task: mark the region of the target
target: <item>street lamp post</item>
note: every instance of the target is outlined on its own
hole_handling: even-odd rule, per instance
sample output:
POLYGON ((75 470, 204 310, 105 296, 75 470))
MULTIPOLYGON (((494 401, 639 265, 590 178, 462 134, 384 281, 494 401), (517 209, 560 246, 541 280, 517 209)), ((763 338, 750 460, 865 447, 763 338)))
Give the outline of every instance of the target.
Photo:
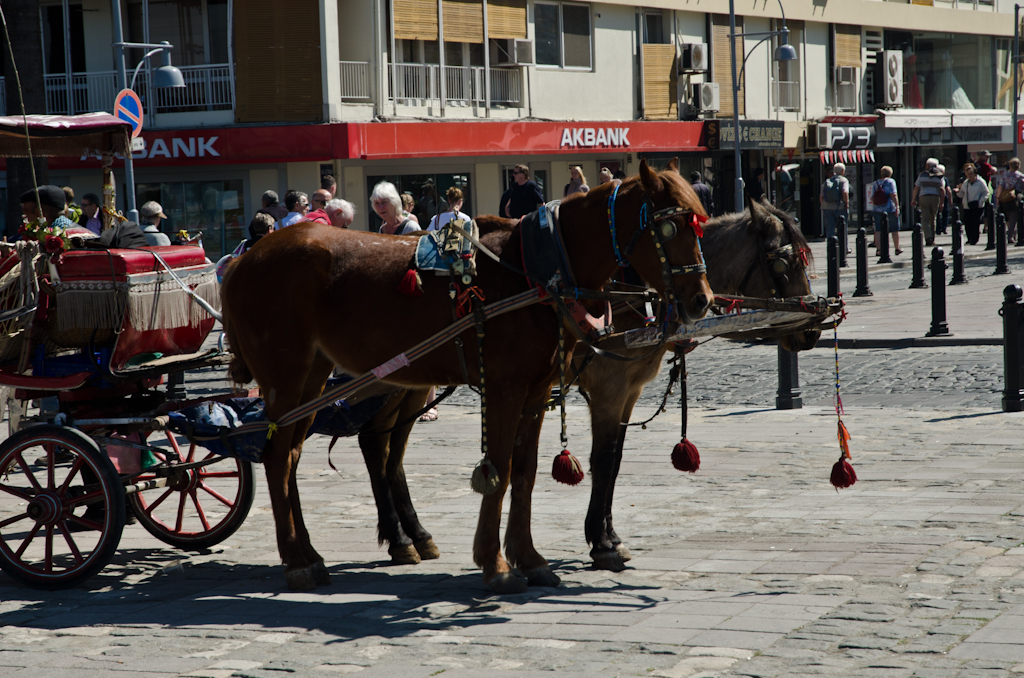
POLYGON ((1020 52, 1020 13, 1021 5, 1016 4, 1014 8, 1014 41, 1012 65, 1013 71, 1013 92, 1012 101, 1013 109, 1012 113, 1013 157, 1019 157, 1019 145, 1021 134, 1018 128, 1018 123, 1019 117, 1018 110, 1020 95, 1018 78, 1020 66, 1022 59, 1020 52))
MULTIPOLYGON (((124 52, 125 47, 150 49, 135 68, 131 82, 132 88, 141 67, 147 59, 158 52, 162 53, 162 64, 154 73, 153 86, 157 88, 184 88, 185 84, 181 71, 171 64, 170 50, 174 47, 166 41, 158 44, 124 42, 122 27, 120 0, 113 0, 111 4, 114 24, 114 37, 115 63, 119 90, 129 89, 125 65, 124 52)), ((139 222, 139 214, 136 208, 136 201, 132 150, 128 147, 125 158, 125 179, 127 186, 125 199, 128 219, 137 223, 139 222)))
POLYGON ((748 54, 744 56, 738 70, 737 65, 736 38, 764 36, 752 49, 750 53, 762 43, 773 37, 779 36, 779 44, 775 51, 775 61, 789 61, 797 59, 796 49, 788 43, 789 31, 785 23, 785 16, 781 1, 778 0, 783 22, 781 29, 767 32, 747 32, 736 34, 735 0, 729 0, 730 22, 730 36, 732 52, 732 88, 734 152, 735 176, 734 211, 741 211, 743 207, 744 181, 742 176, 741 159, 741 139, 739 123, 739 110, 738 99, 740 88, 739 81, 743 74, 748 54))

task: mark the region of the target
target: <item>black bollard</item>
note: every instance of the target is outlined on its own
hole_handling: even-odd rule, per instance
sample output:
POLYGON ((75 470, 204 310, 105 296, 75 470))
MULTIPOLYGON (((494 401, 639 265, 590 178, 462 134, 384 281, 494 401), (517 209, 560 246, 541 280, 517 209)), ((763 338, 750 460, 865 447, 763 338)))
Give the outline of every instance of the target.
POLYGON ((847 217, 840 215, 837 220, 837 236, 840 242, 838 258, 840 268, 847 267, 848 233, 847 217))
POLYGON ((839 280, 840 276, 839 265, 839 243, 836 236, 830 236, 827 240, 827 282, 828 290, 827 297, 834 298, 839 296, 840 288, 839 280))
POLYGON ((959 206, 953 204, 950 209, 950 215, 949 220, 954 223, 961 219, 960 210, 959 206))
POLYGON ((954 223, 952 248, 953 252, 953 274, 949 284, 952 285, 965 284, 968 282, 964 274, 963 231, 963 224, 959 219, 954 223))
POLYGON ((1020 412, 1024 407, 1024 393, 1022 393, 1022 377, 1024 345, 1024 305, 1022 289, 1017 285, 1010 285, 1004 288, 1004 301, 999 313, 1003 317, 1004 349, 1004 389, 1002 401, 1003 412, 1020 412))
POLYGON ((945 286, 945 271, 947 267, 944 258, 944 252, 942 248, 936 246, 932 251, 932 258, 930 263, 932 282, 932 318, 931 327, 925 336, 950 336, 946 319, 945 286))
POLYGON ((886 263, 893 263, 889 251, 888 218, 888 214, 883 214, 881 221, 882 225, 878 246, 877 253, 879 257, 877 263, 881 264, 886 263))
POLYGON ((924 245, 923 228, 920 223, 916 223, 912 235, 912 270, 913 274, 912 281, 909 288, 914 289, 928 288, 929 286, 925 280, 924 271, 924 245))
POLYGON ((1001 213, 996 216, 996 243, 997 261, 994 275, 1007 274, 1010 272, 1007 265, 1007 247, 1006 216, 1001 213))
POLYGON ((854 297, 873 296, 868 283, 868 271, 867 248, 866 229, 862 226, 858 231, 856 242, 857 282, 856 288, 852 296, 854 297))
POLYGON ((780 345, 778 349, 778 362, 779 384, 776 401, 776 410, 802 409, 802 400, 799 382, 798 354, 787 351, 780 345))
POLYGON ((995 227, 994 210, 991 202, 986 204, 984 214, 984 222, 986 226, 987 238, 986 251, 990 251, 996 249, 995 234, 995 227))
POLYGON ((913 223, 920 223, 921 221, 921 210, 916 208, 915 208, 913 213, 913 217, 914 219, 913 223))

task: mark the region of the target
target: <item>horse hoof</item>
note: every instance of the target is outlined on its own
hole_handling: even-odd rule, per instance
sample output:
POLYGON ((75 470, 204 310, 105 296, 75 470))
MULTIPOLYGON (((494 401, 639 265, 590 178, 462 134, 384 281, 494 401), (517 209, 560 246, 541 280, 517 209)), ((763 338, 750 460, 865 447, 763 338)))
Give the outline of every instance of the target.
POLYGON ((594 549, 591 554, 595 568, 615 572, 620 572, 626 569, 625 560, 618 551, 609 549, 599 550, 594 549))
POLYGON ((526 578, 519 574, 514 572, 504 572, 494 576, 485 582, 497 594, 515 594, 527 592, 528 587, 528 582, 526 578))
POLYGON ((623 562, 627 562, 632 558, 630 550, 622 543, 617 543, 619 544, 615 544, 615 549, 621 558, 623 562))
POLYGON ((389 547, 388 552, 392 559, 392 564, 399 565, 407 565, 418 564, 421 560, 420 556, 412 545, 398 545, 389 547))
POLYGON ((311 569, 312 575, 315 581, 316 585, 320 586, 329 585, 331 582, 331 577, 323 561, 317 561, 312 564, 311 569))
POLYGON ((525 572, 529 586, 548 587, 557 587, 560 583, 560 578, 548 567, 539 567, 525 572))
POLYGON ((290 590, 295 591, 307 591, 315 589, 317 584, 316 580, 312 571, 312 567, 306 567, 287 571, 285 573, 286 581, 290 590))
POLYGON ((413 544, 421 559, 425 560, 438 559, 440 554, 438 548, 435 544, 432 539, 427 539, 413 544))

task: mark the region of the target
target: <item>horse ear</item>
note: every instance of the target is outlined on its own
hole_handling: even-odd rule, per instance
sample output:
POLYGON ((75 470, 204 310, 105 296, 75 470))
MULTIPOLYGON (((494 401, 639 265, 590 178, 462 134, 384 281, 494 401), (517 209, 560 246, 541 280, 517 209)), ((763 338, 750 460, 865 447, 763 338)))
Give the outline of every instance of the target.
POLYGON ((667 169, 674 172, 678 174, 679 172, 679 162, 678 157, 672 157, 668 163, 667 169))
POLYGON ((766 220, 767 214, 762 204, 758 201, 753 200, 750 194, 745 191, 745 197, 746 207, 750 210, 751 220, 750 226, 754 231, 761 231, 766 220))
POLYGON ((646 159, 642 159, 640 164, 639 173, 640 179, 643 186, 648 195, 653 196, 662 192, 664 188, 662 181, 654 170, 647 164, 646 159))

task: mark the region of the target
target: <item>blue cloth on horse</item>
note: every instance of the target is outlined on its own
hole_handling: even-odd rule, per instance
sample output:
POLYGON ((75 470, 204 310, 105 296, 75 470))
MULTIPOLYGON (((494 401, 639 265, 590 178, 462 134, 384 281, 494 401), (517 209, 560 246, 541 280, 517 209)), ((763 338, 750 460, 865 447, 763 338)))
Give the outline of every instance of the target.
MULTIPOLYGON (((437 231, 431 231, 420 237, 415 254, 415 264, 417 269, 421 271, 435 271, 447 274, 455 258, 451 255, 446 255, 442 248, 443 241, 451 232, 446 226, 437 231)), ((459 254, 463 256, 470 255, 473 250, 473 244, 461 237, 459 254)), ((470 233, 470 224, 465 224, 464 228, 470 233)))
MULTIPOLYGON (((307 438, 314 433, 336 437, 345 437, 358 434, 364 425, 383 408, 391 394, 384 394, 361 400, 351 406, 343 401, 337 401, 333 406, 320 410, 316 415, 306 434, 307 438)), ((327 390, 352 379, 347 376, 328 381, 327 390)))
POLYGON ((224 402, 208 401, 169 414, 168 428, 177 433, 184 435, 190 440, 218 455, 238 458, 255 463, 260 462, 267 439, 266 429, 240 435, 230 435, 233 430, 245 424, 265 421, 264 404, 262 398, 233 398, 224 402))

